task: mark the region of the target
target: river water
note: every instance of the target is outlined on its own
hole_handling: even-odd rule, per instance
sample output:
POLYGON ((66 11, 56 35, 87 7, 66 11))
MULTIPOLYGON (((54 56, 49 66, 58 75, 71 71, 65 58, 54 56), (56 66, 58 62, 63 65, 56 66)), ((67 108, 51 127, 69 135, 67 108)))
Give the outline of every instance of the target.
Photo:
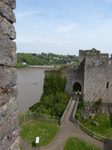
POLYGON ((39 69, 29 68, 26 68, 22 69, 18 69, 17 72, 17 80, 18 94, 18 98, 17 96, 18 101, 19 113, 20 114, 24 113, 29 110, 29 107, 38 102, 39 102, 41 96, 43 92, 44 75, 44 73, 45 69, 39 69), (37 83, 38 84, 34 84, 35 80, 37 83))

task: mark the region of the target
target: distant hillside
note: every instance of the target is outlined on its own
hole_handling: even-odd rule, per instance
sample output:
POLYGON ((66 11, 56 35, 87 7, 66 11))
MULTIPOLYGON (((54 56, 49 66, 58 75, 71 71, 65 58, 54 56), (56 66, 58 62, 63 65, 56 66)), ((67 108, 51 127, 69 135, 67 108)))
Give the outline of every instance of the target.
POLYGON ((74 62, 78 63, 78 57, 74 55, 62 55, 50 53, 46 54, 48 53, 34 54, 36 53, 17 53, 17 62, 16 66, 17 68, 26 67, 27 64, 28 65, 56 65, 65 64, 69 63, 74 62), (26 65, 25 64, 26 62, 26 65))

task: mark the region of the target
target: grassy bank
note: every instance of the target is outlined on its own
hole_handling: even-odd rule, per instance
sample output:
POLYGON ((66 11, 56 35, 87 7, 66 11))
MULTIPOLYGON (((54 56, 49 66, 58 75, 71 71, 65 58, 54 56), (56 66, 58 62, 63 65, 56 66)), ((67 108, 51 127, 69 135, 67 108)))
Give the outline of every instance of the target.
POLYGON ((99 134, 99 135, 107 137, 105 138, 110 138, 108 137, 112 136, 112 118, 109 116, 102 114, 97 114, 92 121, 93 122, 99 123, 98 124, 98 126, 96 126, 91 123, 89 119, 85 120, 80 120, 80 121, 83 125, 84 126, 89 129, 95 133, 99 134))
POLYGON ((67 141, 65 145, 63 150, 101 150, 101 149, 87 143, 83 141, 78 139, 79 138, 70 137, 67 141))
POLYGON ((59 129, 59 126, 57 125, 47 123, 43 122, 35 121, 36 120, 32 120, 20 126, 23 130, 20 131, 20 136, 33 147, 36 146, 35 143, 36 137, 39 136, 40 138, 40 146, 44 146, 49 144, 52 141, 59 129))

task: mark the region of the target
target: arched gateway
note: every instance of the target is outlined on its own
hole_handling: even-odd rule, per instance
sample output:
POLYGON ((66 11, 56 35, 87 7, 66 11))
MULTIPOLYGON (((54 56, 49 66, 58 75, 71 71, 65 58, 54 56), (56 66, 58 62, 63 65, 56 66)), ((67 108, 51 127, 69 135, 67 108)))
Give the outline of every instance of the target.
POLYGON ((81 94, 82 88, 80 83, 79 82, 75 82, 73 86, 73 91, 78 94, 81 94))

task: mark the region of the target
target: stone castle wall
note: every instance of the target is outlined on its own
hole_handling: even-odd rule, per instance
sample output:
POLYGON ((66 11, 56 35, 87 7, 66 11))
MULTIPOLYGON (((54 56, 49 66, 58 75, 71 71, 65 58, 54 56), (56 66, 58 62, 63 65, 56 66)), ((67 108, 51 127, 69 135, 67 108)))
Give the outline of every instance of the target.
POLYGON ((16 63, 16 44, 13 40, 16 38, 16 34, 15 29, 13 23, 15 23, 16 22, 15 15, 12 10, 16 8, 16 1, 14 0, 0 0, 0 150, 8 150, 10 147, 10 150, 18 150, 19 146, 18 139, 19 132, 18 134, 18 108, 17 99, 16 99, 18 91, 17 90, 16 83, 17 77, 16 70, 14 67, 16 63))
POLYGON ((95 51, 94 49, 91 51, 83 51, 86 53, 85 56, 85 63, 84 80, 84 98, 86 102, 89 101, 95 101, 99 99, 100 98, 102 98, 103 102, 108 102, 106 103, 112 102, 112 59, 109 59, 109 55, 107 54, 102 54, 98 51, 95 51))
POLYGON ((62 67, 58 70, 52 69, 54 70, 46 70, 45 72, 45 76, 49 76, 50 74, 54 73, 55 75, 61 73, 62 75, 62 77, 66 77, 67 81, 66 89, 65 89, 67 93, 71 96, 72 95, 74 95, 73 86, 76 82, 79 82, 81 84, 82 90, 82 94, 84 90, 84 63, 82 60, 82 63, 77 67, 73 64, 67 65, 63 67, 62 67))
POLYGON ((68 79, 67 80, 66 90, 69 95, 74 95, 73 86, 76 82, 80 83, 80 84, 82 88, 81 92, 82 91, 83 94, 84 86, 83 87, 84 83, 84 63, 83 61, 80 65, 80 66, 77 67, 73 65, 68 66, 63 69, 62 70, 62 74, 63 78, 64 76, 68 79))
MULTIPOLYGON (((80 50, 79 53, 79 61, 80 63, 78 67, 74 66, 74 64, 70 65, 68 65, 59 69, 59 71, 53 71, 55 74, 59 72, 61 72, 63 77, 65 76, 67 79, 67 81, 66 90, 69 95, 74 95, 73 88, 74 83, 79 82, 82 88, 81 93, 82 96, 85 101, 85 102, 89 102, 96 101, 101 98, 102 98, 103 102, 108 104, 112 103, 112 54, 110 59, 108 54, 103 54, 99 51, 93 48, 92 50, 80 50)), ((52 71, 46 71, 46 75, 49 75, 52 71)))

